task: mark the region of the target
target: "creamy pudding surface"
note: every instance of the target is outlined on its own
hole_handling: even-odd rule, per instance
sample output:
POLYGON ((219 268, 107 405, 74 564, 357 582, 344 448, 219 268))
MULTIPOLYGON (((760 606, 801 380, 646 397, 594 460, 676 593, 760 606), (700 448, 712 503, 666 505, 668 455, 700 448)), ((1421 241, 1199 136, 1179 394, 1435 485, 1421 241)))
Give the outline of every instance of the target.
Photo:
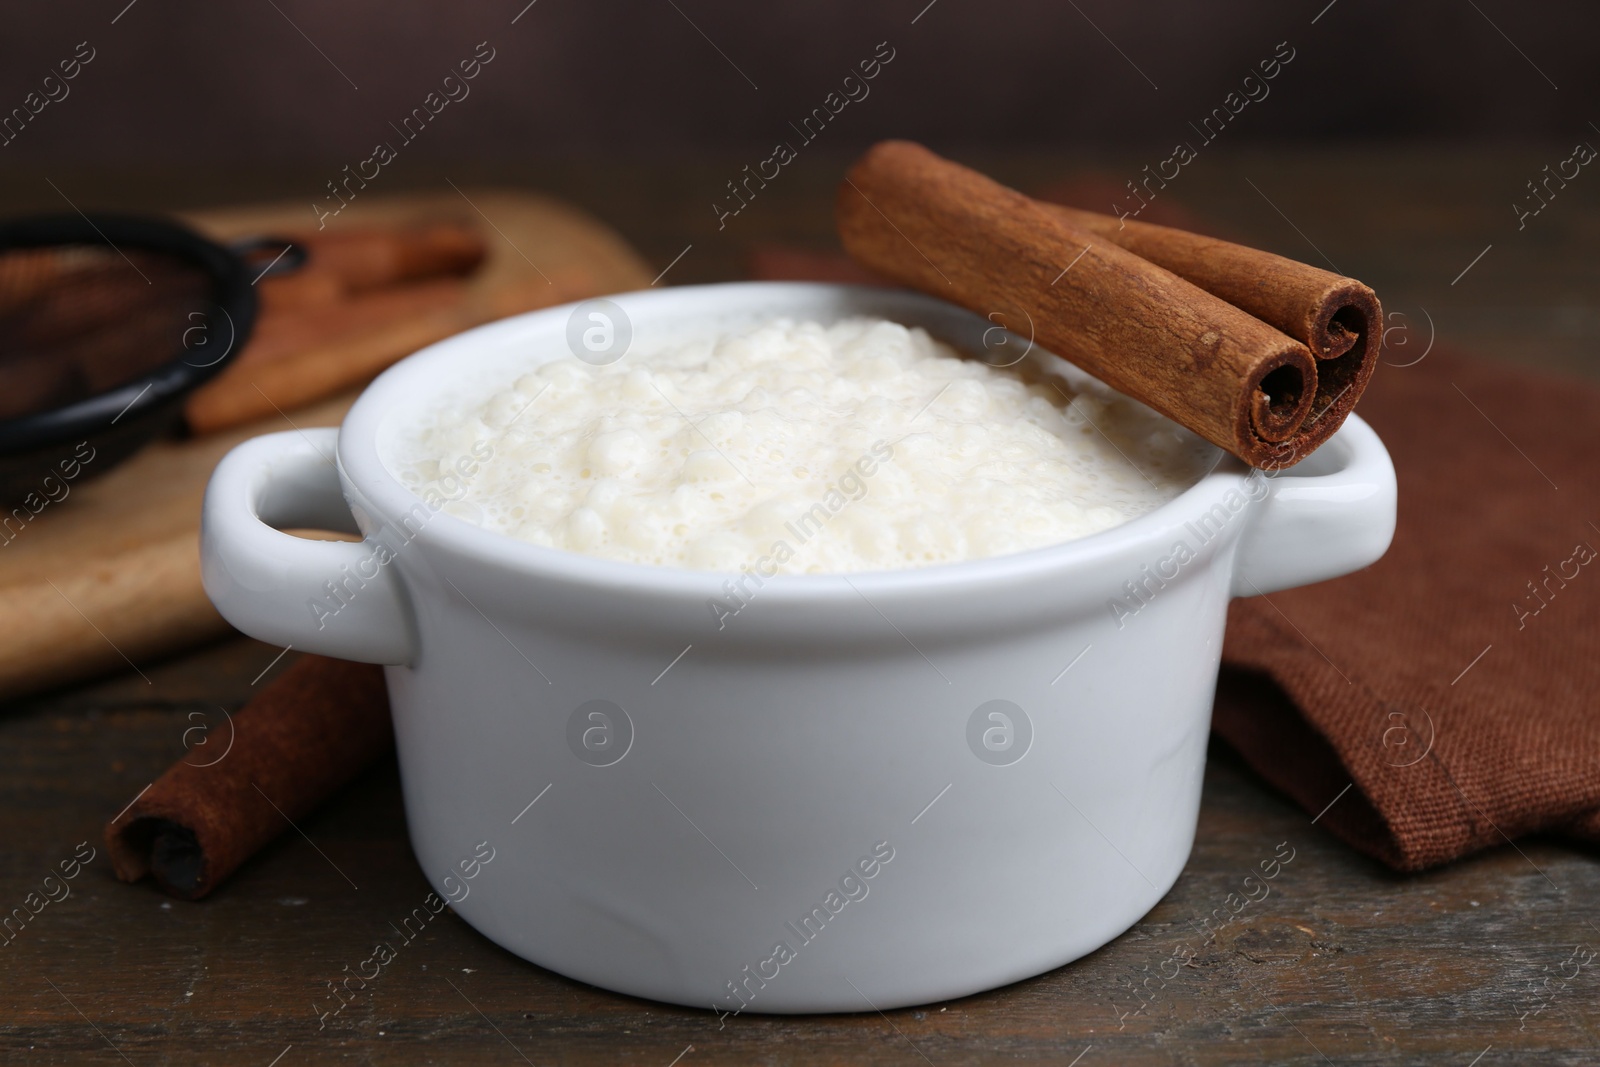
POLYGON ((443 404, 400 442, 391 464, 402 481, 430 507, 512 538, 614 560, 708 571, 801 574, 899 569, 1002 555, 1064 542, 1116 526, 1172 499, 1202 476, 1217 454, 1209 445, 1146 407, 1094 383, 1075 385, 1032 358, 1009 370, 968 358, 924 332, 880 319, 852 318, 830 325, 784 319, 703 334, 598 367, 572 357, 546 362, 471 403, 443 404))

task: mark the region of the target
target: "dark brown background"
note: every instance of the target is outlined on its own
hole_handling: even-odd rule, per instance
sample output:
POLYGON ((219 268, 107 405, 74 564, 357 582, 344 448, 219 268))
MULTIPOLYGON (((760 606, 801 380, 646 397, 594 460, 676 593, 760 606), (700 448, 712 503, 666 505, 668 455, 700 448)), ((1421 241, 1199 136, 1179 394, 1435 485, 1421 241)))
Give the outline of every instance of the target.
POLYGON ((1593 55, 1600 14, 1587 0, 1521 4, 1500 0, 1338 0, 1318 18, 1329 0, 1158 0, 1135 4, 1119 0, 938 0, 911 25, 928 0, 831 0, 783 4, 700 0, 540 0, 512 25, 526 0, 459 0, 446 4, 258 0, 216 5, 139 0, 112 24, 128 0, 8 6, 0 39, 0 107, 9 110, 82 40, 99 53, 67 97, 0 153, 5 162, 185 163, 304 160, 354 162, 481 40, 498 52, 468 98, 407 151, 419 158, 465 161, 592 153, 687 153, 708 147, 764 152, 881 41, 889 40, 898 56, 873 85, 870 107, 847 108, 827 138, 842 151, 891 134, 952 146, 1065 148, 1092 142, 1167 149, 1284 39, 1298 50, 1295 60, 1227 134, 1229 141, 1350 138, 1577 138, 1599 114, 1600 65, 1593 55))

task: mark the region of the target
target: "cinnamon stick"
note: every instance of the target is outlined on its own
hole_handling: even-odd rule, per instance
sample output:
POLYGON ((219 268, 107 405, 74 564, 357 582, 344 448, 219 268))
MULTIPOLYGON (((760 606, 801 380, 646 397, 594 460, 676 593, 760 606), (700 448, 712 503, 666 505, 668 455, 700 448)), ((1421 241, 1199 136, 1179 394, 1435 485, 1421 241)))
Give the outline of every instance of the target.
POLYGON ((1304 344, 1171 272, 1068 222, 1023 195, 909 142, 883 142, 852 167, 836 198, 837 219, 845 248, 862 266, 1001 321, 1018 332, 1029 322, 1036 342, 1259 468, 1278 469, 1299 461, 1338 427, 1336 418, 1311 418, 1317 386, 1316 362, 1304 344))
POLYGON ((448 222, 393 229, 374 228, 292 234, 285 236, 306 251, 306 262, 294 272, 264 278, 258 285, 265 313, 326 306, 348 296, 431 278, 469 276, 487 256, 487 245, 475 230, 448 222))
POLYGON ((1382 338, 1382 310, 1375 292, 1357 280, 1261 250, 1177 229, 1048 203, 1045 208, 1069 224, 1096 235, 1174 273, 1306 344, 1317 359, 1318 389, 1314 410, 1337 425, 1362 393, 1377 363, 1382 338))
POLYGON ((106 827, 105 838, 117 878, 132 883, 150 874, 167 893, 190 901, 206 896, 246 860, 299 821, 391 747, 392 731, 382 668, 307 655, 295 662, 231 719, 208 728, 203 745, 197 744, 106 827))
POLYGON ((263 321, 281 314, 294 314, 304 310, 331 306, 348 296, 344 281, 331 271, 318 269, 307 265, 287 274, 264 278, 256 285, 259 295, 259 312, 263 321))
POLYGON ((264 319, 258 332, 228 369, 192 393, 185 405, 185 417, 192 432, 207 433, 291 409, 365 381, 408 354, 475 324, 467 312, 469 294, 464 281, 446 279, 402 286, 308 310, 264 319))
POLYGON ((482 263, 487 253, 487 245, 476 230, 452 223, 436 223, 397 229, 351 229, 304 235, 296 240, 308 250, 307 268, 327 271, 341 278, 348 292, 357 293, 427 278, 468 275, 482 263))

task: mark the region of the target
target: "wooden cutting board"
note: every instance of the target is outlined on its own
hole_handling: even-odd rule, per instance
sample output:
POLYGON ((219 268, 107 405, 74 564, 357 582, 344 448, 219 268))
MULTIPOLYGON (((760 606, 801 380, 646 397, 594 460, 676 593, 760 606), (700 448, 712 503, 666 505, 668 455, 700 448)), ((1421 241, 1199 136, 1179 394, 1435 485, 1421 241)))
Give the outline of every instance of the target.
MULTIPOLYGON (((350 393, 260 423, 198 438, 159 440, 104 476, 72 487, 68 496, 48 506, 0 550, 0 700, 113 670, 141 670, 155 659, 228 632, 201 588, 198 553, 199 509, 209 474, 228 449, 250 437, 291 427, 337 425, 357 394, 350 393)), ((618 235, 569 205, 534 194, 499 189, 363 198, 352 203, 330 227, 452 221, 479 228, 490 248, 487 261, 472 278, 472 317, 480 323, 564 300, 645 287, 652 280, 649 266, 618 235)), ((238 207, 190 214, 184 220, 218 239, 315 228, 312 214, 303 202, 238 207)))

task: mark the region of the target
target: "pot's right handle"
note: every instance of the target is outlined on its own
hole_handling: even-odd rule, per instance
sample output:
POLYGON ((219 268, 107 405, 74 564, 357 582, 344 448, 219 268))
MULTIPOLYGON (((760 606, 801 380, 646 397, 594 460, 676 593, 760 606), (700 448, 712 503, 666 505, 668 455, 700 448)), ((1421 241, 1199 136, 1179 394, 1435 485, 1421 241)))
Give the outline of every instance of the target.
POLYGON ((1340 430, 1299 466, 1265 478, 1269 492, 1251 508, 1254 513, 1238 548, 1232 584, 1232 596, 1247 597, 1322 581, 1364 568, 1381 557, 1392 540, 1396 519, 1396 479, 1391 459, 1375 432, 1360 417, 1350 416, 1340 430))
POLYGON ((412 661, 414 644, 405 597, 391 561, 398 547, 369 539, 359 542, 309 540, 282 532, 284 526, 356 532, 351 512, 342 494, 335 460, 338 429, 313 428, 260 436, 240 444, 223 458, 208 484, 202 514, 201 537, 202 580, 207 594, 225 619, 246 634, 266 642, 353 661, 397 665, 412 661))

